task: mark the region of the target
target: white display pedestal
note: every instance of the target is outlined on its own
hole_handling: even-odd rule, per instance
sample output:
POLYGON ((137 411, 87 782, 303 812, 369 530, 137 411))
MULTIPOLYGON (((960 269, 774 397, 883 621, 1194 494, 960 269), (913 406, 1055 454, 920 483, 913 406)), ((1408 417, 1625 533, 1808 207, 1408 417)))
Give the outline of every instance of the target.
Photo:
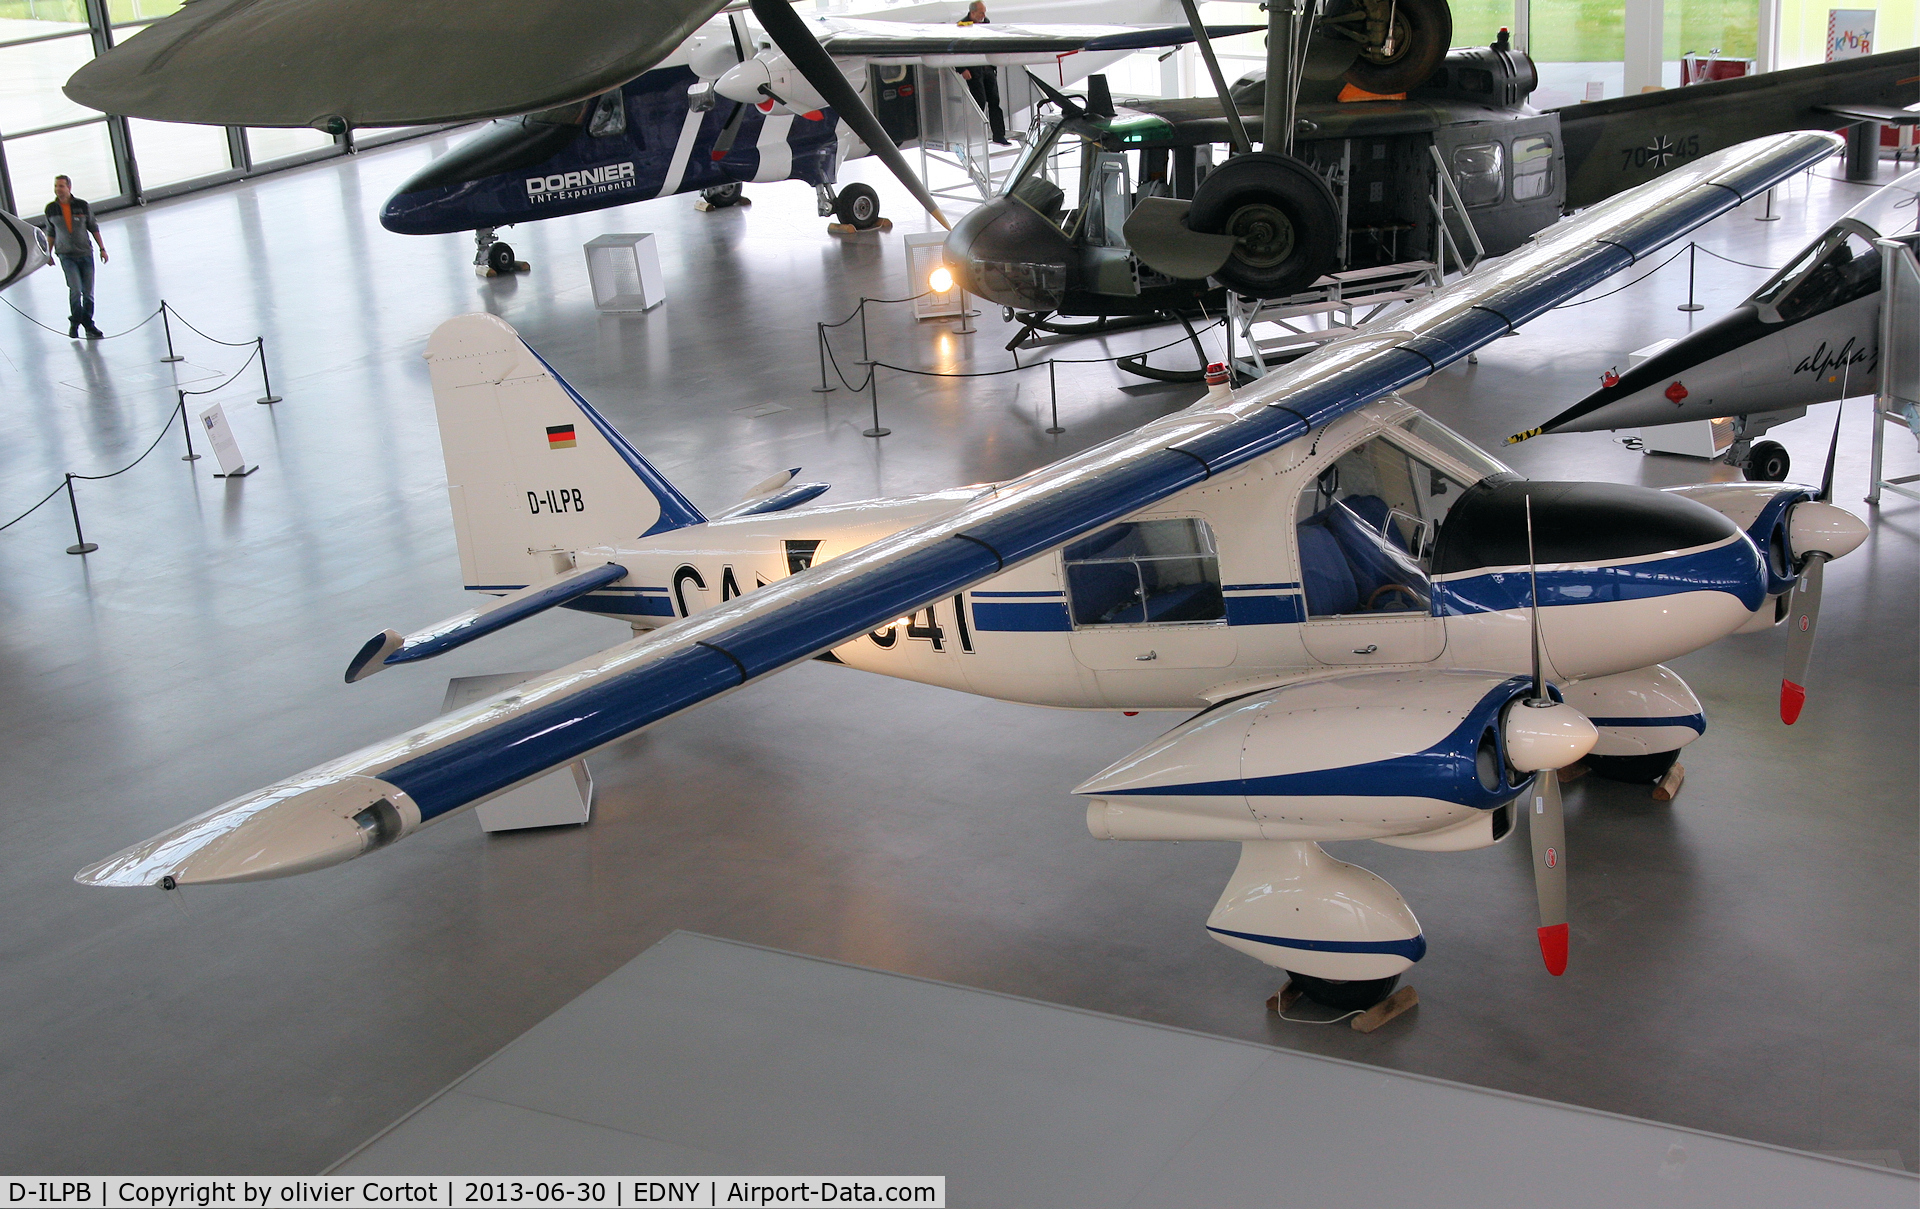
MULTIPOLYGON (((484 831, 489 832, 536 827, 585 824, 590 818, 594 783, 583 758, 478 806, 475 812, 484 831)), ((450 679, 443 705, 443 713, 456 710, 543 674, 539 672, 515 672, 450 679)))
POLYGON ((967 296, 956 284, 943 293, 933 292, 930 283, 931 274, 944 263, 945 232, 937 232, 929 234, 908 234, 905 238, 908 263, 908 285, 907 296, 915 299, 913 305, 916 321, 962 316, 967 309, 967 296))
POLYGON ((605 234, 588 242, 584 247, 595 305, 600 311, 614 313, 647 311, 665 301, 664 277, 655 236, 650 233, 605 234))
MULTIPOLYGON (((1641 428, 1638 433, 1643 454, 1670 454, 1712 459, 1721 455, 1733 442, 1733 426, 1731 420, 1723 418, 1691 421, 1641 428)), ((1677 341, 1670 337, 1629 353, 1628 368, 1633 368, 1659 354, 1677 341)))

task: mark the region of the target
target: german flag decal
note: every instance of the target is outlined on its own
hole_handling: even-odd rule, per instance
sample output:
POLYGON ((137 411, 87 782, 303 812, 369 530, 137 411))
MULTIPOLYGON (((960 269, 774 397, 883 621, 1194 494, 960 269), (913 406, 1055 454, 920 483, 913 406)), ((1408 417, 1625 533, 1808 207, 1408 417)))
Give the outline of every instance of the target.
POLYGON ((574 425, 569 425, 547 427, 546 431, 550 449, 574 448, 577 444, 574 425))

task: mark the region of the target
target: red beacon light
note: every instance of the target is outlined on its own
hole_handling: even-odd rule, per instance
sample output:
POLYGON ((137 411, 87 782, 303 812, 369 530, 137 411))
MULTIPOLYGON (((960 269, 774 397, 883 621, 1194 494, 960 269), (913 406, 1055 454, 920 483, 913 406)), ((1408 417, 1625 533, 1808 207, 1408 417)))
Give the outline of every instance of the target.
POLYGON ((1683 402, 1689 395, 1689 391, 1676 379, 1668 386, 1664 392, 1665 397, 1676 404, 1683 402))

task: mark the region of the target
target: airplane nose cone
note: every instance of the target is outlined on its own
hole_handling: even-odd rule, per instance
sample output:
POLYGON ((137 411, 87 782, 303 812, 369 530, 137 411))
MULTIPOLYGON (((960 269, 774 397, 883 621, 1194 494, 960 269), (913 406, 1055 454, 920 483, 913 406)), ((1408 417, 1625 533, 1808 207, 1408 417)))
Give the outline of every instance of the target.
POLYGON ((77 872, 74 879, 80 884, 119 887, 174 885, 247 881, 292 875, 341 863, 386 844, 420 824, 418 810, 401 790, 375 778, 351 775, 275 785, 234 800, 77 872))
POLYGON ((766 63, 755 58, 743 61, 721 74, 714 86, 716 94, 731 101, 748 104, 757 104, 769 99, 758 91, 761 86, 770 84, 770 75, 766 63))
POLYGON ((1008 195, 992 200, 969 213, 952 228, 945 243, 945 260, 967 292, 995 303, 1024 310, 1052 310, 1061 305, 1066 295, 1068 256, 1072 246, 1059 229, 1026 203, 1008 195))

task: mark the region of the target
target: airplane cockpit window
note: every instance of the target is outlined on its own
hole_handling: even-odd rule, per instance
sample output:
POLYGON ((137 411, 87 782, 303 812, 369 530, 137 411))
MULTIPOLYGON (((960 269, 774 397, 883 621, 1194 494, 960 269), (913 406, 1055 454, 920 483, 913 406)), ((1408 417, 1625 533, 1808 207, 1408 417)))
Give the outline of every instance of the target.
POLYGON ((1445 425, 1422 412, 1415 411, 1410 413, 1399 423, 1411 436, 1432 447, 1474 473, 1474 481, 1496 474, 1512 473, 1508 467, 1445 425))
POLYGON ((1375 437, 1350 450, 1323 471, 1299 498, 1296 520, 1301 576, 1309 616, 1427 612, 1432 594, 1428 569, 1441 521, 1465 490, 1463 484, 1382 437, 1375 437))
POLYGON ((1553 174, 1554 144, 1551 136, 1541 135, 1516 138, 1512 145, 1512 197, 1516 202, 1547 197, 1552 191, 1554 183, 1553 174))
POLYGON ((622 90, 616 89, 599 96, 588 126, 590 136, 597 138, 611 137, 627 133, 627 114, 622 90))
POLYGON ((1198 518, 1122 522, 1065 547, 1063 555, 1072 620, 1076 627, 1131 624, 1217 621, 1226 618, 1217 555, 1209 526, 1198 518))
POLYGON ((1835 230, 1755 294, 1753 302, 1772 311, 1778 322, 1796 322, 1875 293, 1880 289, 1881 259, 1878 250, 1857 234, 1835 230))
POLYGON ((1454 183, 1463 204, 1469 207, 1480 207, 1498 203, 1504 195, 1504 152, 1499 142, 1460 146, 1452 151, 1451 164, 1454 183))

